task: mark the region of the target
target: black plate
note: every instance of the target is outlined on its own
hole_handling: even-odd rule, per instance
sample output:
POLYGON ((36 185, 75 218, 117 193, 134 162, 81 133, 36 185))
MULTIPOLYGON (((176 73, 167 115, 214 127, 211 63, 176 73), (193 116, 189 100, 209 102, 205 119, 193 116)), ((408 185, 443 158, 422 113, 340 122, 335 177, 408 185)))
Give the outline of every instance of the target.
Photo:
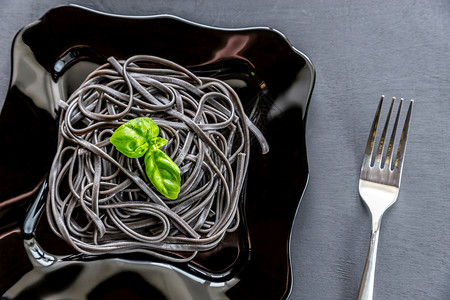
POLYGON ((315 74, 314 67, 306 56, 294 48, 282 34, 269 28, 222 29, 200 25, 169 15, 142 17, 119 16, 101 13, 70 4, 52 9, 39 20, 21 30, 15 38, 12 50, 13 66, 10 86, 0 118, 0 249, 0 295, 39 298, 49 295, 67 296, 67 290, 74 290, 95 299, 114 296, 142 299, 142 295, 153 295, 154 299, 171 299, 182 293, 188 293, 193 297, 199 293, 206 299, 223 295, 231 299, 286 299, 291 289, 291 273, 289 248, 292 225, 308 179, 308 171, 304 129, 308 103, 314 86, 315 74), (200 255, 190 264, 167 264, 142 255, 88 257, 75 254, 49 230, 46 218, 42 216, 42 204, 46 199, 45 181, 55 152, 57 123, 57 103, 68 96, 91 70, 111 56, 123 59, 136 54, 145 54, 159 56, 172 60, 191 69, 198 74, 212 76, 225 80, 236 89, 249 116, 265 134, 270 146, 270 153, 263 156, 256 142, 252 148, 245 196, 241 208, 245 221, 237 233, 230 235, 215 249, 200 255), (76 286, 80 279, 99 270, 107 270, 86 285, 76 286), (149 278, 155 275, 166 274, 163 285, 149 278))

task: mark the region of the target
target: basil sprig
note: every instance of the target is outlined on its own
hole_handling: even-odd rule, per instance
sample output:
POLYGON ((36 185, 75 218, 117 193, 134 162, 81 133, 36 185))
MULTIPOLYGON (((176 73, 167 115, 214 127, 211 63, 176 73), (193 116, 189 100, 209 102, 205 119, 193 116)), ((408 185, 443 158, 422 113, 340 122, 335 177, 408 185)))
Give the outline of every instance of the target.
POLYGON ((144 160, 146 173, 150 181, 153 185, 161 194, 170 199, 176 199, 180 191, 181 180, 179 168, 168 155, 159 149, 169 141, 159 136, 159 128, 151 118, 145 117, 141 117, 130 120, 116 129, 110 138, 110 142, 115 146, 117 150, 126 156, 132 158, 139 158, 145 155, 144 160))

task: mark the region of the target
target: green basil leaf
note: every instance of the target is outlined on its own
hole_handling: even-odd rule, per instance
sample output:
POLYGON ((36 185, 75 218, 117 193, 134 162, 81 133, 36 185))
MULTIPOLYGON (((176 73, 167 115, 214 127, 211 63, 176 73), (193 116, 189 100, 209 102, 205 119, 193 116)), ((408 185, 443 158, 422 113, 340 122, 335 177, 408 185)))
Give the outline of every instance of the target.
POLYGON ((157 137, 152 139, 149 142, 149 149, 151 150, 155 150, 163 146, 169 142, 165 139, 160 137, 157 137))
POLYGON ((145 154, 144 158, 146 173, 151 182, 160 193, 170 199, 176 199, 180 191, 181 180, 179 168, 166 153, 158 149, 169 142, 165 139, 159 136, 159 128, 151 118, 145 117, 140 117, 129 121, 117 128, 111 137, 110 142, 122 153, 128 157, 133 158, 137 158, 141 157, 145 154))
POLYGON ((150 148, 149 141, 158 136, 159 132, 159 128, 151 118, 145 117, 140 117, 129 121, 117 128, 109 140, 117 149, 119 151, 128 157, 133 158, 138 158, 144 155, 148 150, 150 148))
POLYGON ((146 173, 150 181, 161 194, 170 199, 176 199, 180 191, 181 178, 180 175, 180 170, 179 168, 166 153, 158 149, 152 151, 148 151, 145 157, 145 163, 146 173))
POLYGON ((147 140, 149 140, 158 136, 159 134, 159 128, 157 125, 151 118, 147 117, 140 117, 133 119, 122 125, 128 127, 134 130, 141 136, 147 140))

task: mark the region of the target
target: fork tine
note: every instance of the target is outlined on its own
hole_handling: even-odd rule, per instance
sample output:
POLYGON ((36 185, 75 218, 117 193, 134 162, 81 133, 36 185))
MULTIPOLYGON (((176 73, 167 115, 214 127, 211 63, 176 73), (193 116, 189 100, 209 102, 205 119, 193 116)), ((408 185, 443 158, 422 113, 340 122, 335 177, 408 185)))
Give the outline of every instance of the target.
POLYGON ((380 116, 381 109, 384 98, 384 95, 382 95, 377 109, 374 118, 370 132, 366 147, 362 165, 363 167, 367 167, 371 165, 373 151, 374 149, 374 142, 377 128, 380 116))
POLYGON ((393 163, 390 163, 391 159, 392 149, 393 151, 394 142, 396 134, 401 111, 403 102, 405 100, 402 98, 401 97, 400 102, 398 108, 397 115, 394 123, 389 143, 387 154, 386 153, 385 165, 389 166, 392 170, 393 163))
POLYGON ((377 154, 375 158, 375 162, 373 163, 379 163, 381 168, 383 168, 383 159, 382 161, 383 150, 385 146, 385 143, 386 135, 392 111, 394 103, 396 98, 394 97, 393 97, 388 113, 387 117, 386 118, 384 127, 382 133, 379 143, 378 150, 377 154))
POLYGON ((401 177, 401 172, 404 158, 404 154, 406 149, 407 138, 410 122, 413 105, 414 101, 412 100, 411 100, 405 120, 405 121, 402 133, 400 140, 397 154, 395 162, 393 169, 396 168, 399 170, 401 177))

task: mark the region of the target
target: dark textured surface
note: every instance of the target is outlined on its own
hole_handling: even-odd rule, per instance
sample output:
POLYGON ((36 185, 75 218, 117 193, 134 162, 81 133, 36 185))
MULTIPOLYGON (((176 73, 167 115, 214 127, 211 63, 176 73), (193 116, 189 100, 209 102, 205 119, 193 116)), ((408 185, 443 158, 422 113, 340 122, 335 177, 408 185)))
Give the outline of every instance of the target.
MULTIPOLYGON (((293 290, 290 299, 355 299, 369 241, 370 220, 359 198, 357 187, 360 166, 368 132, 377 102, 381 94, 417 100, 411 126, 401 191, 398 201, 385 215, 381 231, 375 287, 375 299, 450 299, 450 257, 450 200, 448 195, 450 168, 448 161, 450 129, 450 4, 447 0, 433 1, 368 1, 296 0, 274 1, 215 1, 127 1, 72 1, 78 4, 108 12, 138 15, 169 13, 203 24, 225 27, 269 26, 283 32, 294 46, 306 54, 315 63, 317 78, 307 121, 307 140, 310 170, 310 182, 295 222, 292 237, 293 290)), ((10 47, 14 36, 19 29, 37 19, 55 5, 68 3, 61 1, 2 0, 0 12, 0 105, 5 97, 10 77, 10 47)))

